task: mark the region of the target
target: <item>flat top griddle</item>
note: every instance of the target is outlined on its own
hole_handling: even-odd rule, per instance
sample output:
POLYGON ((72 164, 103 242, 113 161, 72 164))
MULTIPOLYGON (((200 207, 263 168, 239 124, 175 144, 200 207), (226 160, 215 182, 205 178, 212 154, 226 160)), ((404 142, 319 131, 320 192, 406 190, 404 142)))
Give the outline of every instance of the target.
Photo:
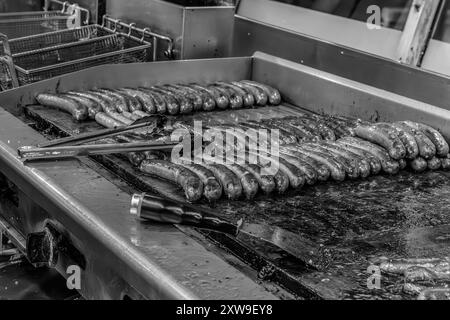
MULTIPOLYGON (((253 201, 221 201, 215 204, 214 210, 230 220, 236 221, 243 217, 249 222, 275 225, 299 234, 315 242, 320 248, 322 271, 311 270, 293 257, 265 243, 250 239, 244 243, 238 243, 224 235, 210 232, 204 232, 209 238, 230 250, 257 270, 261 279, 274 281, 301 297, 311 298, 362 299, 411 299, 416 297, 402 291, 403 277, 383 274, 380 291, 367 288, 368 267, 384 258, 392 259, 413 258, 440 258, 449 257, 450 249, 450 189, 449 172, 428 172, 421 174, 405 172, 393 177, 382 175, 362 180, 339 183, 330 182, 288 193, 283 196, 260 196, 253 201)), ((142 175, 135 170, 128 161, 114 156, 102 156, 95 159, 143 191, 153 192, 179 200, 184 200, 183 193, 170 183, 142 175)), ((101 127, 94 122, 75 123, 68 114, 40 106, 27 106, 26 114, 34 120, 39 130, 46 130, 58 136, 73 135, 97 130, 101 127)), ((257 110, 228 111, 194 115, 197 120, 218 119, 240 121, 265 117, 280 117, 295 114, 299 109, 291 105, 257 110)))

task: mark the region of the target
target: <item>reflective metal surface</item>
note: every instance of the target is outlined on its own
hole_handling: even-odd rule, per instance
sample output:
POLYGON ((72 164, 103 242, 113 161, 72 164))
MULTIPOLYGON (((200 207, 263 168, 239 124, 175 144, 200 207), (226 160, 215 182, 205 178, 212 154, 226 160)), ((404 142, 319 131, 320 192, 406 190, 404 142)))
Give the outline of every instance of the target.
POLYGON ((175 55, 176 59, 188 59, 222 57, 229 56, 230 49, 232 41, 234 20, 234 6, 191 6, 187 7, 165 1, 155 0, 130 0, 126 1, 118 0, 107 0, 107 13, 124 21, 133 21, 142 26, 150 26, 152 30, 169 35, 175 42, 175 55))
POLYGON ((54 300, 79 299, 78 293, 67 288, 65 279, 53 269, 41 268, 35 268, 30 265, 23 256, 12 256, 8 258, 4 256, 0 255, 0 300, 54 300))
POLYGON ((332 15, 325 13, 268 0, 242 0, 237 11, 238 16, 265 24, 271 25, 276 28, 287 30, 331 43, 376 55, 386 58, 396 60, 396 51, 402 32, 398 30, 381 27, 380 29, 369 29, 366 23, 332 15))
MULTIPOLYGON (((252 55, 257 50, 317 69, 391 92, 446 109, 450 109, 450 77, 427 71, 418 68, 405 66, 391 60, 378 57, 352 49, 279 28, 242 17, 236 16, 233 50, 233 56, 241 56, 252 55)), ((442 51, 435 51, 430 48, 435 45, 432 40, 428 53, 423 62, 423 69, 429 68, 434 71, 443 70, 449 59, 443 59, 442 51)))

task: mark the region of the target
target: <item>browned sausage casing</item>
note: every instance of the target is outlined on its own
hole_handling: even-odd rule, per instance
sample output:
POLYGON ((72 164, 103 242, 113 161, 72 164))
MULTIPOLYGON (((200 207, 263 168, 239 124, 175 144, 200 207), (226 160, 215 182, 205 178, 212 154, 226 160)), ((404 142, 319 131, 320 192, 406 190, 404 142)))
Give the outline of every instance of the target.
POLYGON ((88 115, 88 109, 75 100, 71 98, 62 96, 57 94, 42 93, 37 96, 36 99, 41 105, 57 108, 68 113, 72 115, 75 120, 80 121, 87 119, 88 115))
POLYGON ((221 184, 223 189, 223 193, 231 200, 237 200, 242 194, 243 188, 242 190, 242 185, 239 178, 230 170, 221 164, 204 164, 204 166, 212 172, 216 178, 221 184))
POLYGON ((181 164, 186 168, 196 174, 202 181, 204 186, 204 190, 203 195, 208 201, 213 202, 220 199, 222 195, 222 187, 215 177, 213 173, 205 167, 199 164, 190 163, 188 164, 181 164))
POLYGON ((203 194, 204 186, 200 178, 191 171, 181 166, 167 161, 159 160, 144 160, 140 166, 140 170, 145 173, 155 177, 164 179, 176 184, 182 188, 188 201, 194 202, 200 200, 203 194))
POLYGON ((358 137, 371 142, 379 145, 383 147, 388 151, 391 158, 395 160, 403 159, 406 155, 406 151, 405 147, 401 141, 396 134, 392 132, 376 126, 364 126, 359 126, 354 129, 355 133, 358 137))

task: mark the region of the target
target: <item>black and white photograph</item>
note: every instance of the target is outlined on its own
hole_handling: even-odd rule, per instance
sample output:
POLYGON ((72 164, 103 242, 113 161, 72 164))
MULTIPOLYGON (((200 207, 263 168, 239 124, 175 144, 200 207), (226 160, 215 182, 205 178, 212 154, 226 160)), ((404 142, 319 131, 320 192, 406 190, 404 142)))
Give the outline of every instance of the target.
MULTIPOLYGON (((336 302, 363 303, 450 299, 450 0, 0 0, 0 301, 61 301, 81 305, 88 300, 140 300, 153 312, 177 319, 279 318, 286 312, 299 315, 308 304, 336 302)), ((316 310, 328 309, 314 304, 316 310)))

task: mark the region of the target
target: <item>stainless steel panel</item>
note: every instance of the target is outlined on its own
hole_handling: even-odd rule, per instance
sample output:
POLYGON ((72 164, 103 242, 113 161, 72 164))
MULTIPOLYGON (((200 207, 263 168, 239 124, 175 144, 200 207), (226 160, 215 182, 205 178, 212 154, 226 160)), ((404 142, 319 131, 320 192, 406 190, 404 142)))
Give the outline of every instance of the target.
MULTIPOLYGON (((443 57, 450 57, 450 43, 437 40, 431 40, 428 45, 428 48, 422 62, 422 68, 433 72, 440 73, 450 78, 450 59, 443 57)), ((450 87, 448 87, 446 91, 450 91, 450 87)))
POLYGON ((385 28, 375 29, 369 29, 366 23, 312 10, 268 0, 242 0, 237 11, 237 15, 245 18, 300 34, 305 35, 342 46, 362 51, 395 60, 398 44, 401 38, 402 32, 394 29, 385 28))
POLYGON ((106 10, 109 15, 123 20, 129 22, 135 22, 142 26, 149 26, 153 30, 171 37, 175 43, 175 55, 176 59, 210 58, 215 57, 224 57, 228 55, 232 42, 232 38, 234 19, 234 6, 185 7, 168 2, 159 0, 131 0, 127 1, 117 0, 108 0, 106 10))
MULTIPOLYGON (((233 50, 232 56, 246 56, 251 55, 257 50, 312 67, 316 69, 335 74, 365 84, 450 110, 450 77, 427 71, 418 68, 402 65, 388 59, 385 59, 328 42, 320 40, 241 17, 236 16, 233 50)), ((441 58, 445 55, 435 54, 431 62, 426 56, 424 62, 424 68, 429 68, 435 71, 441 67, 432 68, 432 65, 445 65, 447 60, 441 58)))
POLYGON ((183 38, 183 58, 187 59, 196 58, 213 58, 226 57, 230 56, 233 38, 234 20, 234 10, 225 7, 221 8, 210 7, 200 8, 186 8, 185 12, 183 38))

